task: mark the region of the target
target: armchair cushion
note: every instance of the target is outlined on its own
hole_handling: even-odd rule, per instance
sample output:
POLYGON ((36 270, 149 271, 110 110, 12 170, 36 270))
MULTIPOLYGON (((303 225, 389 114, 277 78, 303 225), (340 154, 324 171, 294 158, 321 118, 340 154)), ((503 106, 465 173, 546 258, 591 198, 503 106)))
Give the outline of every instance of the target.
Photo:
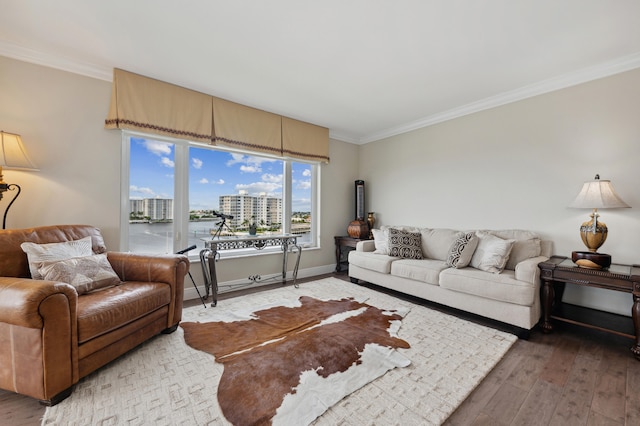
POLYGON ((42 262, 38 272, 42 275, 45 280, 58 281, 68 283, 75 287, 79 295, 98 289, 120 284, 121 281, 114 271, 107 259, 106 253, 96 255, 81 257, 76 257, 59 261, 49 262, 42 262))

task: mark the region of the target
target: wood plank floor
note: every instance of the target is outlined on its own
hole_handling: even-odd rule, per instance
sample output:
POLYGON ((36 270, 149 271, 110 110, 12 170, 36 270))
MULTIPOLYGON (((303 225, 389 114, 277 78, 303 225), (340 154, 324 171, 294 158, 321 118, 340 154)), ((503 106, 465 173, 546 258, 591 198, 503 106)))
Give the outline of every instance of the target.
MULTIPOLYGON (((528 340, 519 339, 496 367, 469 396, 444 424, 448 425, 640 425, 640 361, 636 360, 629 351, 632 341, 622 337, 586 329, 568 324, 558 324, 555 332, 547 335, 534 330, 528 340)), ((45 409, 33 399, 0 390, 0 425, 39 425, 45 409)), ((329 276, 349 280, 344 273, 329 276)), ((186 301, 185 306, 194 306, 199 301, 186 301)), ((236 296, 231 294, 223 294, 220 299, 236 296)), ((244 290, 242 294, 260 290, 244 290)), ((429 307, 440 308, 427 303, 429 307)))

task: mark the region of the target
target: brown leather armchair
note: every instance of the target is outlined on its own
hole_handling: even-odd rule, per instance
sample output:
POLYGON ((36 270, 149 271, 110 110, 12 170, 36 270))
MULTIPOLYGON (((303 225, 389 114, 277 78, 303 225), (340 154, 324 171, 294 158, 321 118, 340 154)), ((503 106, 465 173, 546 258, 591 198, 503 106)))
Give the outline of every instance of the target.
POLYGON ((63 225, 14 230, 0 230, 0 388, 36 398, 46 405, 54 405, 70 395, 73 387, 80 379, 159 333, 169 333, 176 330, 182 315, 184 278, 189 268, 188 257, 181 255, 140 255, 128 253, 107 252, 100 229, 87 225, 63 225), (39 244, 77 240, 90 235, 94 254, 106 253, 109 262, 123 283, 119 285, 79 295, 73 286, 60 282, 31 279, 26 255, 19 245, 27 241, 39 244))

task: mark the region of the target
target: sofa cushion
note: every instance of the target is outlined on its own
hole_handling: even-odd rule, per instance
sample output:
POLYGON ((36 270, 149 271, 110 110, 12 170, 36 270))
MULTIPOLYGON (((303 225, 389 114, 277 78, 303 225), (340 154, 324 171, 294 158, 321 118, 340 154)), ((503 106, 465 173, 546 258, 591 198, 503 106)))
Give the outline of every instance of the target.
POLYGON ((440 287, 454 291, 478 296, 499 301, 526 306, 530 306, 534 304, 537 291, 537 287, 534 283, 516 280, 513 271, 507 270, 498 275, 485 272, 477 269, 469 268, 458 269, 450 268, 441 272, 439 283, 440 287))
POLYGON ((506 240, 495 236, 488 233, 479 231, 477 235, 479 239, 478 245, 473 255, 470 263, 472 267, 480 270, 497 274, 502 272, 507 262, 515 240, 510 239, 506 240))
POLYGON ((414 260, 416 259, 404 259, 391 263, 391 275, 410 279, 423 282, 434 285, 438 285, 440 272, 447 268, 447 265, 443 261, 428 259, 414 260))
POLYGON ((455 230, 442 228, 438 229, 428 229, 426 228, 421 230, 422 238, 422 245, 423 257, 431 259, 446 261, 451 247, 455 240, 463 234, 462 232, 455 230))
POLYGON ((78 297, 77 312, 78 334, 78 343, 81 344, 87 341, 112 331, 140 318, 170 303, 171 299, 171 288, 168 284, 160 283, 126 282, 121 285, 107 288, 89 293, 78 297))
POLYGON ((461 268, 468 266, 477 247, 478 243, 478 238, 475 232, 468 232, 457 238, 451 246, 449 250, 449 254, 446 260, 446 265, 450 267, 461 268))
POLYGON ((375 249, 374 253, 378 254, 389 255, 388 236, 388 229, 372 229, 372 234, 374 239, 375 249))
POLYGON ((22 249, 27 255, 31 277, 34 279, 43 279, 42 275, 38 270, 42 262, 50 262, 63 260, 75 257, 89 256, 93 254, 92 249, 92 241, 90 236, 77 240, 54 243, 38 244, 31 242, 24 242, 20 245, 22 249))
POLYGON ((391 270, 391 264, 399 259, 397 257, 393 257, 386 255, 376 254, 373 252, 350 251, 348 257, 349 263, 360 267, 366 269, 385 274, 389 274, 391 270))
POLYGON ((58 281, 70 284, 75 287, 79 295, 98 289, 120 284, 121 281, 114 271, 107 259, 106 253, 83 257, 79 257, 53 262, 42 262, 38 272, 42 275, 44 280, 58 281))
POLYGON ((421 234, 419 233, 409 232, 393 228, 388 229, 389 237, 388 247, 390 256, 399 257, 405 259, 422 259, 421 234))

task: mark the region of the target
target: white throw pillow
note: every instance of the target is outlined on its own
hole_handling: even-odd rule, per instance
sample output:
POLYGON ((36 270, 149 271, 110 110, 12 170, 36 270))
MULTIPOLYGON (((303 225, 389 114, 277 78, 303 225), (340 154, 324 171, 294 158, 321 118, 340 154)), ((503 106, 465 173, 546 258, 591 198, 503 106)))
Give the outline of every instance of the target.
POLYGON ((471 259, 471 266, 477 269, 493 273, 500 273, 504 269, 515 241, 511 239, 505 240, 484 232, 477 232, 478 240, 478 245, 471 259))
POLYGON ((372 229, 372 233, 374 238, 375 251, 373 252, 377 254, 389 255, 388 238, 389 238, 387 229, 372 229))
POLYGON ((91 237, 89 236, 78 240, 56 243, 39 244, 30 242, 25 242, 21 244, 21 248, 27 255, 31 277, 34 279, 42 279, 42 275, 37 271, 42 262, 50 262, 63 260, 75 257, 89 256, 93 254, 91 237))
POLYGON ((98 289, 120 284, 122 282, 112 268, 105 253, 83 257, 77 257, 59 261, 47 262, 42 262, 38 270, 45 280, 57 281, 67 283, 75 287, 79 295, 98 289))

